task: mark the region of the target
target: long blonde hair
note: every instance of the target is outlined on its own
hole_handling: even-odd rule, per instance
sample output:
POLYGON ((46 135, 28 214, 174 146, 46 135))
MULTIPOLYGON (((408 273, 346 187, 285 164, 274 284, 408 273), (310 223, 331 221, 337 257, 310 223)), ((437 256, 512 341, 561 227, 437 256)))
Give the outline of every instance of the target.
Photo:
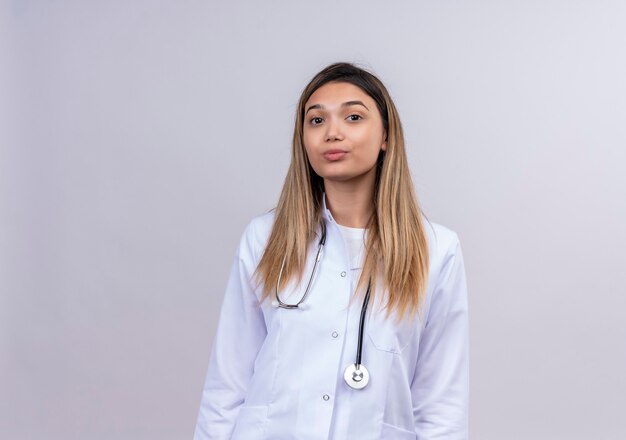
POLYGON ((368 224, 368 231, 365 247, 366 254, 361 276, 357 285, 357 292, 371 279, 372 284, 372 299, 377 295, 375 287, 378 276, 382 276, 383 285, 387 295, 383 299, 388 315, 395 309, 399 318, 418 312, 427 287, 429 252, 421 211, 414 190, 407 159, 401 122, 394 104, 383 83, 374 75, 352 64, 346 63, 335 63, 327 67, 314 76, 302 93, 297 109, 292 146, 292 158, 276 209, 273 227, 266 247, 255 273, 256 278, 262 286, 264 300, 272 295, 275 288, 282 289, 292 278, 301 279, 305 265, 308 247, 322 218, 323 179, 310 167, 303 143, 303 125, 306 102, 317 89, 330 82, 346 82, 359 87, 375 101, 382 118, 387 140, 387 149, 379 154, 373 198, 374 212, 368 224), (280 268, 284 261, 281 286, 277 286, 280 268))

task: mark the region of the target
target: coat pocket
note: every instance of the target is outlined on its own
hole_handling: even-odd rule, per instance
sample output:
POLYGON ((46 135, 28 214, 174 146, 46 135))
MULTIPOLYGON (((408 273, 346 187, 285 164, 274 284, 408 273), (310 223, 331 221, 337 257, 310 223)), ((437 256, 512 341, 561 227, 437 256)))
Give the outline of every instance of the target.
POLYGON ((416 440, 417 436, 415 432, 408 431, 403 429, 383 422, 380 440, 416 440))
POLYGON ((419 337, 418 324, 416 319, 406 319, 399 322, 393 314, 386 318, 382 313, 373 316, 366 325, 368 326, 367 333, 375 348, 379 350, 395 354, 401 354, 414 337, 419 337))
POLYGON ((234 430, 231 440, 260 440, 264 434, 267 422, 268 406, 243 406, 241 408, 236 421, 234 430))

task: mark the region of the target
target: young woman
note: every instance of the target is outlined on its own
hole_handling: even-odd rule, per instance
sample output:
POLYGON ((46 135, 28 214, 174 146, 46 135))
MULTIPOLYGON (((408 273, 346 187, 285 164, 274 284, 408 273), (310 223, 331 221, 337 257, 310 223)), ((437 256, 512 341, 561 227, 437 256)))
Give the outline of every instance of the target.
POLYGON ((468 371, 468 325, 466 285, 463 260, 457 235, 447 228, 427 221, 421 212, 413 190, 399 117, 385 86, 373 75, 349 63, 334 63, 318 73, 305 88, 298 105, 293 140, 292 159, 276 210, 252 220, 243 234, 228 283, 209 366, 194 439, 301 439, 414 439, 467 439, 468 371))

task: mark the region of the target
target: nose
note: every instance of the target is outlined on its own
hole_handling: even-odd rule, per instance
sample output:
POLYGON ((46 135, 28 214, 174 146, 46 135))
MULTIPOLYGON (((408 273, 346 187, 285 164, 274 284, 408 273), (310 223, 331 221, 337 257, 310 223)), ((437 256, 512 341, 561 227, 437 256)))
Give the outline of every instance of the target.
POLYGON ((341 134, 340 125, 332 118, 327 121, 326 127, 325 142, 331 142, 341 140, 344 138, 342 132, 341 134))

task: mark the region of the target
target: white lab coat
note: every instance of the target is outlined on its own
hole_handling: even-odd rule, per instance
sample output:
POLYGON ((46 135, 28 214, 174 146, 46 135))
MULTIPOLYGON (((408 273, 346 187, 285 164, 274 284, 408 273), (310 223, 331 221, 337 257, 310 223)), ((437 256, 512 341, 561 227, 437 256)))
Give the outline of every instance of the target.
MULTIPOLYGON (((393 315, 387 320, 378 302, 371 302, 366 320, 362 362, 371 375, 369 385, 360 391, 348 387, 343 378, 344 369, 355 361, 361 300, 350 301, 360 274, 362 255, 349 262, 343 236, 325 205, 322 213, 327 227, 327 240, 314 282, 306 302, 309 306, 306 310, 273 308, 270 301, 259 302, 260 290, 250 281, 270 234, 274 212, 253 219, 243 234, 228 281, 205 383, 194 440, 280 440, 284 439, 311 440, 332 439, 467 440, 468 372, 468 324, 466 282, 462 254, 457 234, 441 225, 426 223, 430 255, 429 281, 422 316, 398 323, 393 315)), ((298 301, 308 281, 318 243, 316 239, 310 246, 306 271, 299 286, 291 285, 280 294, 283 301, 293 303, 298 301)))

